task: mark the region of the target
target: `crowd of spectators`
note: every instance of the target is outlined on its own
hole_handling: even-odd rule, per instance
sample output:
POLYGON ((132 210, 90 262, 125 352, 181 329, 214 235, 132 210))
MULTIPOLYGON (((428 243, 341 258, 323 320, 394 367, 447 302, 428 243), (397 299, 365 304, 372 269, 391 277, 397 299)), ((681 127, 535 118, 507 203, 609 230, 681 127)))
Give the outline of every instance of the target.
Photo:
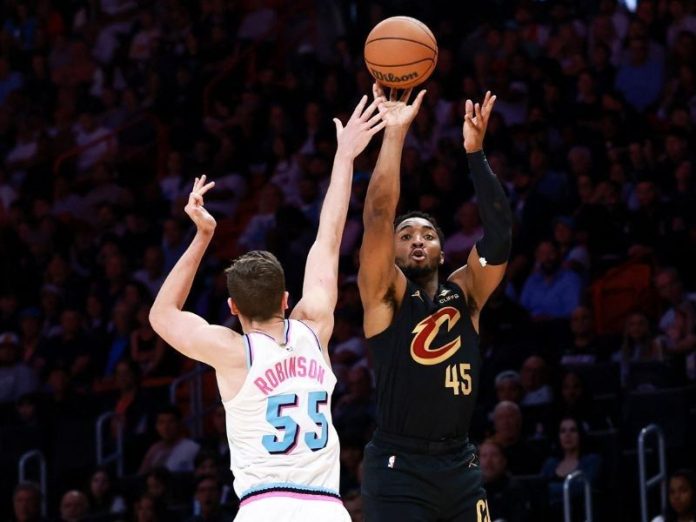
MULTIPOLYGON (((638 429, 654 420, 667 431, 671 521, 695 512, 693 474, 678 467, 695 467, 693 402, 696 365, 696 182, 694 147, 696 116, 696 12, 693 0, 586 0, 493 0, 460 6, 468 15, 454 16, 451 2, 323 0, 5 0, 0 5, 0 463, 0 518, 37 522, 44 501, 47 520, 226 521, 236 512, 223 407, 214 404, 201 437, 189 436, 186 401, 169 405, 168 385, 195 365, 164 344, 148 324, 149 307, 164 278, 188 244, 193 229, 182 210, 194 177, 204 172, 217 183, 205 204, 219 221, 216 236, 186 306, 214 323, 240 328, 229 314, 223 269, 232 257, 249 249, 271 249, 283 263, 292 300, 299 298, 305 257, 312 243, 335 146, 332 116, 344 119, 372 82, 361 56, 365 34, 387 15, 407 14, 425 21, 438 37, 439 61, 403 152, 401 208, 432 213, 446 233, 444 274, 462 264, 482 230, 460 140, 464 101, 491 90, 499 97, 484 142, 489 162, 507 190, 515 218, 513 250, 506 277, 481 314, 482 383, 471 435, 481 448, 481 464, 493 520, 519 521, 560 517, 562 479, 577 468, 591 481, 600 519, 636 520, 635 439, 638 429), (95 466, 94 420, 108 410, 115 413, 106 438, 123 426, 126 444, 123 478, 111 467, 95 466), (45 496, 33 482, 17 482, 17 458, 39 448, 47 460, 48 488, 45 496)), ((341 438, 341 492, 354 520, 361 520, 360 482, 362 450, 374 427, 373 381, 361 328, 362 313, 355 279, 364 195, 379 148, 378 138, 356 162, 351 204, 341 250, 341 283, 331 352, 338 383, 333 401, 334 420, 341 438)))

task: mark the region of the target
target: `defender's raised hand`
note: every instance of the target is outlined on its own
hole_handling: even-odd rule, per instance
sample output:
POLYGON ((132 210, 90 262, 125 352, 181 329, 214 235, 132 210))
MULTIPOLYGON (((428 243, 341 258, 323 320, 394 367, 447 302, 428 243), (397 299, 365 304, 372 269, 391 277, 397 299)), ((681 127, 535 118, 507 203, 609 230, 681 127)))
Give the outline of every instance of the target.
POLYGON ((413 101, 409 106, 408 101, 413 91, 413 88, 404 90, 400 97, 397 97, 397 89, 391 88, 389 99, 387 102, 382 86, 378 83, 373 83, 373 95, 375 100, 380 99, 384 100, 379 105, 379 110, 385 123, 386 127, 400 128, 406 131, 419 111, 424 96, 427 91, 421 90, 413 101))
POLYGON ((496 96, 487 91, 482 105, 478 103, 474 104, 470 99, 466 99, 465 110, 465 117, 463 127, 463 131, 464 147, 467 153, 472 153, 481 150, 489 119, 496 100, 496 96))
POLYGON ((362 152, 375 134, 384 128, 385 124, 380 113, 375 113, 379 103, 385 100, 382 98, 376 98, 366 109, 365 106, 368 100, 368 96, 363 96, 345 126, 345 128, 338 118, 333 119, 336 126, 337 142, 337 154, 345 155, 352 160, 362 152))
POLYGON ((188 202, 184 209, 187 214, 195 224, 199 232, 208 233, 212 233, 216 226, 216 222, 212 215, 208 213, 204 206, 204 194, 215 185, 214 181, 206 183, 206 174, 199 178, 196 176, 192 191, 189 196, 188 202))

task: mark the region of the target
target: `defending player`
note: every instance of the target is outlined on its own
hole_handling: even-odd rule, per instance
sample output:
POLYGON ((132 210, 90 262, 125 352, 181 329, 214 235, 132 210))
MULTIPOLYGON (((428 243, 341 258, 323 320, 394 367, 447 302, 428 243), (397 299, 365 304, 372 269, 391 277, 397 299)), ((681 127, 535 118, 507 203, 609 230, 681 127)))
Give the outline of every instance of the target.
MULTIPOLYGON (((467 100, 463 131, 464 143, 485 234, 472 250, 465 265, 451 274, 445 283, 440 284, 438 270, 444 259, 442 233, 432 217, 416 211, 394 219, 400 191, 399 170, 405 135, 422 102, 425 91, 421 91, 411 105, 406 104, 411 93, 407 90, 398 101, 392 91, 390 101, 379 104, 386 126, 381 150, 367 193, 364 211, 364 236, 360 254, 359 288, 364 308, 364 328, 373 359, 377 389, 377 429, 365 452, 362 492, 367 522, 416 521, 490 521, 475 448, 468 440, 468 430, 479 386, 480 357, 478 343, 479 312, 503 277, 511 246, 511 211, 500 182, 491 171, 481 147, 495 98, 488 92, 481 106, 467 100)), ((375 98, 383 95, 380 87, 375 84, 375 98)))
POLYGON ((276 258, 268 252, 253 251, 237 258, 226 272, 231 313, 238 316, 244 336, 222 326, 212 325, 199 316, 182 310, 201 260, 214 232, 216 222, 204 207, 203 196, 215 183, 197 178, 185 209, 197 228, 196 235, 165 281, 151 309, 150 320, 155 330, 165 341, 185 355, 210 365, 215 369, 220 393, 227 416, 227 425, 235 490, 242 502, 237 521, 331 520, 345 521, 350 519, 339 498, 339 443, 331 418, 330 398, 336 381, 331 369, 327 348, 333 327, 333 312, 336 304, 339 249, 349 203, 354 159, 384 125, 377 110, 378 99, 365 109, 368 97, 363 97, 345 127, 335 118, 338 143, 330 182, 322 208, 317 236, 307 258, 302 296, 287 321, 284 317, 288 302, 283 270, 276 258))

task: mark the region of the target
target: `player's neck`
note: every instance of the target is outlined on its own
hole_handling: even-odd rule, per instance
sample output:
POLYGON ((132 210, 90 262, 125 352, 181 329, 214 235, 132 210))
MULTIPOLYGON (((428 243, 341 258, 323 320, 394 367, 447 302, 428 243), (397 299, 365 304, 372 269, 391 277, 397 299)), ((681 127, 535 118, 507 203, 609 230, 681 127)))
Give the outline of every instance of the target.
POLYGON ((436 294, 439 286, 438 275, 436 271, 434 275, 430 275, 424 276, 420 278, 412 279, 414 283, 421 287, 429 297, 432 300, 436 294))
POLYGON ((285 334, 285 320, 282 314, 263 321, 253 320, 243 321, 247 324, 242 324, 245 333, 262 333, 271 337, 280 343, 284 342, 285 334))

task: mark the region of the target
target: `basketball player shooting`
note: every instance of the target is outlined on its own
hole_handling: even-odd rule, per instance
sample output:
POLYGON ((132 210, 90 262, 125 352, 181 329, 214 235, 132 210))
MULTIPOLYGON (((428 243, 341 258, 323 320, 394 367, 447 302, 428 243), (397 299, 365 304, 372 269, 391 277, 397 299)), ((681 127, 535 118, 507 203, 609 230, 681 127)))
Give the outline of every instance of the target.
MULTIPOLYGON (((441 521, 490 522, 476 448, 468 440, 469 427, 477 395, 481 362, 478 343, 479 312, 503 278, 511 245, 511 211, 503 189, 487 162, 481 147, 495 99, 488 91, 482 104, 467 100, 463 131, 464 147, 479 206, 484 235, 472 249, 466 265, 453 272, 442 285, 439 280, 439 268, 444 261, 442 232, 432 216, 414 211, 394 219, 400 192, 399 167, 406 134, 420 107, 426 91, 421 91, 409 106, 410 89, 398 99, 393 89, 389 100, 379 103, 386 127, 378 160, 368 187, 364 209, 364 235, 360 253, 359 288, 364 310, 364 330, 373 360, 377 389, 377 429, 365 450, 362 492, 367 522, 441 521)), ((375 83, 374 98, 383 98, 382 87, 375 83)))
POLYGON ((339 250, 349 204, 354 161, 384 124, 376 107, 382 100, 377 98, 366 108, 368 99, 365 95, 359 103, 345 127, 335 118, 338 144, 329 186, 322 207, 317 236, 307 258, 301 299, 293 309, 289 320, 284 318, 288 302, 282 266, 270 252, 253 251, 241 256, 226 270, 230 312, 239 318, 244 336, 222 326, 209 324, 205 319, 182 309, 191 288, 195 274, 214 233, 216 221, 204 208, 204 195, 215 185, 203 176, 196 179, 185 210, 196 226, 195 237, 164 282, 151 309, 150 320, 155 330, 166 342, 186 356, 213 366, 227 418, 227 429, 235 490, 241 502, 236 520, 242 522, 326 520, 350 521, 339 497, 339 441, 331 420, 331 397, 336 381, 331 369, 327 347, 333 328, 333 313, 336 304, 339 250))

